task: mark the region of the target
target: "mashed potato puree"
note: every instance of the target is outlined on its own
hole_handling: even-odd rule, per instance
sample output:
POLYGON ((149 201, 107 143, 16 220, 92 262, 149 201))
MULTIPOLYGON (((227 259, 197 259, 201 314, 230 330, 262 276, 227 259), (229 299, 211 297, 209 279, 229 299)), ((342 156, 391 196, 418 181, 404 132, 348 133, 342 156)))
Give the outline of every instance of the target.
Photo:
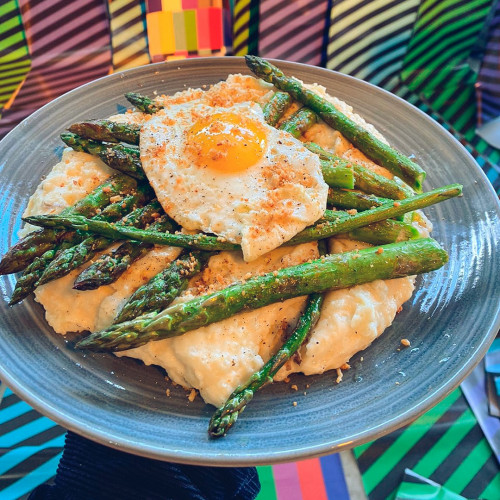
MULTIPOLYGON (((244 382, 270 358, 293 328, 305 304, 305 297, 300 297, 241 314, 173 338, 158 341, 118 354, 137 358, 145 363, 164 367, 172 381, 185 387, 198 389, 206 403, 220 406, 234 389, 244 382)), ((356 352, 364 349, 391 324, 398 310, 413 292, 414 280, 410 277, 369 283, 326 294, 320 320, 297 355, 281 369, 275 380, 282 380, 292 373, 317 374, 343 366, 356 352)), ((71 287, 81 268, 64 277, 37 288, 34 296, 45 308, 47 321, 56 332, 63 334, 72 331, 96 331, 107 327, 128 297, 179 255, 181 249, 169 247, 155 247, 151 252, 134 263, 115 283, 89 291, 77 291, 71 287)), ((57 213, 85 195, 111 175, 111 170, 99 160, 89 154, 66 150, 61 159, 31 197, 24 215, 57 213)), ((277 248, 246 261, 239 252, 222 252, 211 257, 205 270, 191 280, 188 289, 177 301, 181 301, 225 287, 235 281, 308 261, 317 257, 317 246, 314 242, 292 247, 277 248)), ((233 75, 204 92, 198 89, 156 98, 161 105, 171 107, 195 100, 205 106, 228 108, 245 104, 264 104, 272 95, 272 87, 250 76, 233 75)), ((387 171, 375 165, 351 145, 337 132, 319 122, 307 132, 306 138, 339 155, 363 164, 391 178, 387 171)), ((326 94, 322 87, 311 85, 311 89, 325 96, 345 114, 383 140, 378 132, 352 111, 348 105, 326 94)), ((361 243, 338 237, 330 239, 330 252, 341 252, 364 247, 361 243)), ((143 124, 153 119, 149 116, 135 111, 110 118, 117 121, 143 124)), ((320 191, 325 188, 318 183, 320 191)))

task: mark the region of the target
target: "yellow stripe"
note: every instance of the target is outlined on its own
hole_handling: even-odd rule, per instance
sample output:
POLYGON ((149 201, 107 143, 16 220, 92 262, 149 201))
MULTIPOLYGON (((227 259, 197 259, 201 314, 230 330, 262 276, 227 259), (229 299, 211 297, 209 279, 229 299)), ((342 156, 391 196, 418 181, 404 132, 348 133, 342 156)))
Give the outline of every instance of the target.
POLYGON ((368 16, 378 4, 383 5, 385 2, 374 2, 362 8, 338 22, 335 20, 335 16, 332 16, 332 25, 328 36, 332 37, 350 26, 358 16, 363 14, 369 18, 364 22, 358 26, 350 28, 346 34, 340 37, 335 38, 328 46, 327 53, 333 52, 336 48, 345 44, 342 54, 328 61, 328 67, 335 67, 340 64, 349 57, 358 52, 380 37, 384 33, 388 33, 394 30, 396 26, 400 26, 409 22, 412 18, 416 18, 416 12, 405 17, 405 18, 396 20, 385 27, 370 33, 371 27, 414 4, 416 0, 408 0, 397 5, 391 9, 384 11, 373 17, 368 16), (363 34, 367 34, 361 40, 351 45, 347 45, 349 39, 354 38, 363 34))
MULTIPOLYGON (((143 28, 142 23, 137 23, 136 25, 132 26, 126 30, 121 32, 118 34, 113 36, 112 41, 113 47, 117 47, 138 35, 143 34, 143 28)), ((143 36, 141 42, 144 48, 146 46, 146 42, 143 36)))
POLYGON ((241 16, 237 18, 235 18, 235 20, 233 28, 233 33, 235 32, 246 23, 249 23, 250 19, 250 11, 248 11, 241 16))
POLYGON ((234 16, 235 18, 238 17, 238 16, 242 10, 250 4, 250 0, 239 0, 241 1, 236 0, 235 2, 234 9, 234 16))

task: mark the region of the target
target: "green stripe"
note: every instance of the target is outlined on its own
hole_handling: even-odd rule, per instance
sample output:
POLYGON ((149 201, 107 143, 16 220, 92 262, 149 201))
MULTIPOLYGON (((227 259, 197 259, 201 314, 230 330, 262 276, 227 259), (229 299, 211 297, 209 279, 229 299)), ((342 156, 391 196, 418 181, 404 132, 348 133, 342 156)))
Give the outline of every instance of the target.
MULTIPOLYGON (((461 31, 457 32, 451 37, 443 37, 458 28, 457 24, 449 25, 441 29, 438 37, 429 37, 427 43, 421 43, 417 48, 413 48, 414 43, 413 38, 406 57, 404 63, 408 68, 408 70, 415 70, 420 68, 423 63, 430 64, 433 69, 440 66, 433 58, 439 53, 443 59, 443 50, 445 58, 449 57, 447 52, 456 50, 456 46, 453 42, 457 39, 460 40, 465 36, 478 31, 478 25, 464 27, 461 31), (421 52, 425 52, 421 55, 417 55, 421 52)), ((468 40, 463 40, 462 45, 472 44, 475 41, 470 39, 468 40)), ((460 57, 463 58, 463 53, 460 57)))
POLYGON ((19 26, 19 22, 16 16, 7 20, 2 23, 0 23, 0 32, 4 32, 17 26, 19 26))
MULTIPOLYGON (((477 7, 479 8, 484 7, 483 11, 479 11, 483 16, 488 13, 491 2, 490 0, 479 0, 475 2, 471 2, 466 5, 455 8, 445 13, 441 16, 436 16, 441 10, 432 16, 434 18, 429 25, 424 28, 419 27, 426 23, 427 16, 423 16, 417 23, 416 31, 411 44, 420 46, 423 41, 419 40, 423 37, 425 38, 430 35, 429 40, 442 37, 445 32, 440 26, 446 22, 456 17, 456 23, 452 23, 450 27, 464 26, 469 24, 471 18, 463 15, 469 13, 477 7)), ((449 4, 446 2, 447 5, 451 5, 455 3, 455 0, 452 0, 449 4)), ((450 29, 446 27, 448 31, 450 29)))
POLYGON ((462 491, 469 483, 486 462, 492 455, 491 449, 485 438, 483 438, 457 468, 443 486, 452 490, 453 491, 462 491))
POLYGON ((500 495, 500 471, 489 484, 481 493, 478 497, 486 499, 491 499, 498 498, 500 495))
POLYGON ((277 500, 277 497, 274 480, 272 469, 272 466, 258 466, 257 469, 258 474, 261 485, 261 489, 260 492, 256 498, 256 500, 277 500))
POLYGON ((369 495, 373 490, 385 477, 390 472, 430 429, 434 424, 449 408, 461 395, 460 389, 455 391, 433 408, 423 415, 404 430, 392 444, 372 465, 363 475, 363 481, 366 493, 369 495))
POLYGON ((258 54, 258 41, 259 19, 259 0, 250 0, 250 16, 249 23, 248 46, 248 54, 253 55, 258 54))
POLYGON ((476 420, 471 410, 468 407, 462 414, 448 429, 412 470, 416 473, 429 478, 434 472, 456 448, 467 434, 476 424, 476 420))
MULTIPOLYGON (((449 54, 442 45, 450 43, 460 39, 469 34, 469 31, 475 31, 475 26, 471 29, 456 33, 453 37, 448 38, 443 44, 436 45, 435 50, 429 51, 428 55, 436 55, 433 53, 440 51, 440 55, 432 59, 432 63, 428 62, 426 58, 419 60, 417 66, 402 71, 402 76, 405 80, 411 75, 416 73, 416 77, 407 85, 411 88, 416 88, 428 78, 435 69, 441 67, 446 63, 455 64, 454 62, 450 61, 450 56, 449 54), (421 67, 423 62, 426 67, 421 67)), ((465 40, 461 43, 455 43, 452 50, 458 52, 462 49, 464 49, 471 45, 471 40, 465 40)))
POLYGON ((0 3, 0 16, 3 16, 16 9, 16 2, 13 0, 8 2, 7 2, 2 5, 2 3, 0 3))
MULTIPOLYGON (((19 33, 15 33, 9 37, 0 39, 0 50, 6 50, 12 45, 23 40, 24 40, 24 36, 23 32, 17 32, 19 33)), ((10 60, 13 57, 9 57, 10 60)))

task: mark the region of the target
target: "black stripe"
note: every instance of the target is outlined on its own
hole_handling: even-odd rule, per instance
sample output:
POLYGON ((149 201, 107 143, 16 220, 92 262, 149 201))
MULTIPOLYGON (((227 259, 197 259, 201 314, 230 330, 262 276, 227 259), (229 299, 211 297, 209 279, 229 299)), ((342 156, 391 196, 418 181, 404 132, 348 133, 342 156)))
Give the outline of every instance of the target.
MULTIPOLYGON (((463 24, 462 26, 458 26, 453 30, 441 36, 437 36, 440 32, 436 30, 432 31, 429 35, 418 40, 417 47, 413 53, 415 42, 412 40, 409 45, 408 53, 411 54, 411 58, 405 58, 404 63, 405 67, 411 66, 416 60, 420 65, 430 57, 436 57, 428 54, 428 47, 424 45, 432 38, 432 45, 435 46, 444 41, 446 41, 455 34, 461 34, 464 28, 463 24), (421 54, 422 50, 426 55, 421 54)), ((453 18, 449 19, 439 25, 438 30, 441 30, 446 27, 455 23, 459 20, 456 16, 453 18)), ((482 21, 479 20, 475 21, 475 25, 481 25, 482 21)), ((422 28, 418 27, 416 34, 420 32, 422 28)), ((459 3, 467 3, 467 0, 463 0, 459 3)), ((416 33, 412 36, 415 37, 416 33)), ((469 15, 473 13, 473 10, 469 15)), ((455 41, 454 44, 458 42, 455 41)))
MULTIPOLYGON (((2 16, 0 16, 0 24, 11 20, 19 16, 20 12, 18 8, 17 7, 16 3, 18 2, 14 3, 14 8, 7 13, 2 16)), ((23 31, 22 24, 19 27, 20 30, 23 31)))
POLYGON ((4 435, 10 432, 15 430, 20 427, 36 420, 42 416, 39 413, 32 409, 20 415, 1 424, 0 425, 0 435, 4 435))
POLYGON ((5 489, 21 479, 31 472, 36 472, 36 469, 55 457, 62 451, 62 448, 50 447, 39 451, 40 452, 35 453, 3 474, 0 479, 0 497, 2 489, 5 489))
MULTIPOLYGON (((134 18, 123 24, 119 27, 112 30, 112 35, 115 36, 138 24, 143 24, 141 19, 135 18, 134 18)), ((144 38, 145 34, 143 33, 131 38, 127 38, 131 41, 134 39, 140 38, 144 38)))
MULTIPOLYGON (((432 17, 429 20, 422 24, 418 24, 423 15, 419 16, 419 20, 416 24, 416 33, 425 30, 431 26, 440 17, 446 14, 453 12, 461 7, 470 5, 470 0, 462 0, 448 6, 432 17)), ((431 34, 430 36, 434 36, 440 32, 438 31, 451 22, 453 22, 460 18, 463 19, 463 14, 457 14, 454 18, 450 19, 444 23, 439 25, 437 29, 433 29, 429 30, 431 34)), ((484 9, 484 6, 477 6, 466 14, 469 15, 477 11, 484 9)), ((439 5, 439 0, 435 5, 435 6, 439 5)))
MULTIPOLYGON (((307 25, 305 24, 299 27, 294 30, 288 31, 286 34, 287 37, 292 38, 296 35, 298 35, 305 29, 310 25, 319 24, 324 18, 324 13, 320 13, 319 15, 309 21, 307 25)), ((296 46, 283 53, 277 58, 285 59, 295 51, 297 47, 302 47, 307 44, 311 40, 318 40, 318 33, 314 33, 305 40, 301 39, 297 41, 296 46)), ((274 42, 270 45, 263 46, 262 39, 261 40, 261 49, 264 51, 271 51, 277 48, 281 45, 282 41, 279 39, 274 42)))
MULTIPOLYGON (((442 71, 442 66, 437 66, 439 67, 434 68, 431 72, 418 86, 414 86, 412 90, 417 93, 421 93, 425 87, 432 80, 437 76, 440 76, 439 82, 446 78, 447 74, 442 71)), ((455 55, 463 52, 464 48, 462 47, 454 47, 450 48, 446 51, 447 55, 447 61, 452 60, 455 55)), ((419 70, 413 70, 411 75, 404 80, 406 85, 410 85, 415 79, 419 74, 419 70)), ((438 86, 435 82, 432 86, 438 86)), ((424 61, 420 61, 421 64, 424 61)))
POLYGON ((458 467, 484 437, 481 428, 476 424, 462 439, 460 446, 456 446, 454 453, 450 454, 447 458, 431 475, 430 479, 439 483, 440 484, 444 484, 450 477, 458 467))
POLYGON ((21 401, 21 400, 16 394, 12 393, 7 396, 4 396, 0 404, 0 411, 8 407, 21 401))
MULTIPOLYGON (((45 20, 49 16, 56 13, 67 5, 67 3, 65 0, 61 0, 57 2, 51 1, 42 0, 39 4, 43 5, 43 9, 34 15, 31 11, 31 6, 28 2, 21 6, 21 12, 22 16, 26 29, 36 26, 39 22, 45 20)), ((38 34, 35 34, 35 38, 38 38, 38 34)), ((88 6, 87 8, 84 10, 88 10, 88 6)))
MULTIPOLYGON (((298 7, 295 11, 290 13, 287 17, 280 19, 280 24, 283 26, 294 20, 299 16, 307 14, 313 8, 320 4, 320 2, 306 2, 303 7, 298 7)), ((272 25, 265 30, 261 32, 259 36, 261 40, 265 40, 265 38, 271 34, 276 30, 276 26, 272 25)), ((273 14, 281 9, 282 5, 287 2, 281 2, 269 10, 273 12, 273 14)), ((314 19, 318 18, 323 19, 325 14, 324 13, 314 19)), ((268 12, 266 15, 270 15, 268 12)))
MULTIPOLYGON (((467 107, 468 104, 474 111, 471 115, 468 122, 467 121, 465 125, 461 125, 461 128, 466 129, 470 127, 475 128, 477 115, 476 108, 476 103, 475 94, 472 92, 466 100, 466 104, 463 106, 467 107)), ((461 107, 456 110, 452 116, 447 119, 452 123, 454 123, 463 115, 462 107, 461 107)), ((449 99, 450 104, 454 102, 463 91, 463 89, 457 88, 454 93, 449 99)))
POLYGON ((145 49, 135 52, 135 53, 128 56, 127 58, 120 60, 120 62, 115 65, 116 70, 117 69, 125 66, 136 59, 141 56, 146 55, 149 57, 149 52, 145 49))
POLYGON ((484 490, 495 478, 499 472, 497 460, 492 453, 481 469, 476 474, 467 485, 460 493, 463 496, 467 498, 478 498, 484 490))
MULTIPOLYGON (((363 7, 371 4, 373 0, 362 0, 357 2, 351 7, 347 9, 343 12, 335 15, 331 22, 335 23, 342 20, 352 14, 357 12, 363 7)), ((372 12, 364 17, 366 19, 372 16, 372 12)), ((343 2, 336 1, 335 4, 342 4, 343 2)))
MULTIPOLYGON (((126 41, 117 46, 113 47, 113 51, 115 55, 116 54, 120 51, 128 47, 132 44, 137 41, 145 40, 143 35, 139 35, 132 37, 131 37, 126 41)), ((141 52, 146 53, 147 51, 147 41, 144 46, 144 49, 142 49, 137 53, 141 52)))
POLYGON ((0 82, 2 82, 8 79, 11 79, 16 77, 23 76, 29 71, 29 66, 25 66, 16 70, 7 70, 9 71, 8 75, 4 73, 1 72, 1 65, 0 68, 0 82))
MULTIPOLYGON (((350 74, 354 75, 365 67, 373 65, 381 57, 393 51, 394 49, 394 45, 392 45, 374 54, 370 57, 362 62, 355 70, 351 71, 350 74)), ((384 36, 377 38, 377 44, 381 44, 393 38, 402 33, 411 29, 409 25, 406 25, 384 36)), ((342 66, 347 65, 358 57, 364 52, 365 48, 364 48, 352 55, 342 60, 342 66)), ((396 47, 407 44, 407 40, 397 42, 396 47)), ((366 80, 370 81, 370 77, 365 77, 366 80)), ((363 36, 358 38, 362 40, 363 36)))
MULTIPOLYGON (((37 33, 36 38, 38 41, 37 45, 43 44, 41 47, 39 46, 33 49, 33 58, 38 57, 50 49, 56 48, 63 43, 71 40, 71 34, 66 31, 62 31, 56 27, 60 24, 60 20, 59 20, 37 33), (52 35, 57 34, 57 39, 47 35, 52 35)), ((83 49, 87 47, 86 43, 89 39, 94 40, 99 37, 106 36, 109 40, 109 30, 103 26, 102 30, 93 34, 85 40, 76 42, 64 51, 68 51, 78 47, 83 49)), ((93 17, 88 19, 83 23, 74 28, 84 32, 95 25, 100 23, 102 19, 102 12, 97 12, 93 17)), ((75 16, 85 13, 89 10, 84 7, 78 9, 79 14, 74 13, 75 16)))
MULTIPOLYGON (((387 19, 385 19, 376 25, 370 27, 370 31, 376 31, 391 24, 396 20, 400 19, 414 12, 416 8, 412 7, 404 11, 399 12, 395 15, 387 19)), ((361 41, 366 38, 366 33, 363 33, 353 38, 349 38, 348 42, 338 47, 329 54, 329 58, 335 57, 343 52, 347 46, 361 41)), ((329 44, 333 43, 337 37, 339 38, 345 34, 349 33, 352 28, 360 25, 369 18, 357 19, 352 25, 351 25, 329 39, 329 44)), ((392 6, 397 4, 399 0, 395 0, 391 5, 392 6)))
MULTIPOLYGON (((233 33, 233 37, 235 38, 241 34, 244 30, 248 28, 249 23, 245 23, 245 24, 241 26, 233 33)), ((250 1, 238 14, 238 18, 235 19, 237 19, 242 17, 247 13, 250 11, 250 1)))
MULTIPOLYGON (((370 498, 389 498, 392 492, 397 488, 406 468, 412 469, 419 461, 423 459, 448 428, 452 426, 466 411, 470 411, 462 395, 432 426, 404 456, 398 463, 370 493, 370 498)), ((455 444, 459 446, 460 442, 455 444)))
POLYGON ((19 442, 15 447, 24 446, 38 446, 43 444, 61 435, 65 434, 66 430, 62 427, 56 424, 53 426, 46 430, 24 440, 19 442))
MULTIPOLYGON (((305 3, 302 7, 298 7, 295 16, 290 16, 286 19, 293 19, 297 15, 305 13, 315 7, 322 2, 318 0, 314 1, 303 2, 305 3)), ((262 13, 266 16, 269 17, 277 13, 281 10, 283 6, 289 4, 289 2, 283 0, 275 4, 269 9, 262 13)), ((265 31, 261 32, 261 37, 267 36, 270 32, 274 30, 272 26, 265 31)), ((285 23, 281 18, 279 23, 285 23)))
POLYGON ((26 41, 23 37, 23 40, 20 41, 6 48, 7 49, 0 50, 0 58, 7 56, 16 50, 27 47, 26 46, 26 41))
MULTIPOLYGON (((127 12, 133 8, 137 7, 138 5, 140 8, 140 2, 136 1, 133 1, 133 2, 129 0, 129 2, 121 7, 114 11, 113 12, 111 17, 116 18, 127 12)), ((143 10, 141 7, 141 18, 145 17, 144 16, 143 10)))

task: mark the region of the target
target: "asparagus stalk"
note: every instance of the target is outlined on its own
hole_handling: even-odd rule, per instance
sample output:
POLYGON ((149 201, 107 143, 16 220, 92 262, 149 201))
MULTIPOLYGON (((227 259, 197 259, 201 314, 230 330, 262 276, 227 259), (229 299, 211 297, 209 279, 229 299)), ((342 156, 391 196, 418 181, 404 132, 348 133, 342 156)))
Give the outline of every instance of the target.
POLYGON ((37 284, 46 268, 59 252, 74 245, 66 242, 46 252, 42 255, 36 258, 30 263, 17 280, 16 284, 9 302, 11 306, 21 301, 25 298, 36 288, 37 284))
POLYGON ((305 106, 294 113, 289 119, 285 121, 280 125, 280 129, 285 131, 289 133, 298 139, 309 129, 317 122, 317 115, 312 111, 305 106))
POLYGON ((153 114, 159 111, 162 107, 154 103, 154 101, 149 98, 138 93, 130 92, 125 94, 126 99, 139 110, 145 113, 149 114, 153 114))
POLYGON ((68 131, 68 133, 64 133, 60 136, 64 143, 75 150, 89 153, 97 156, 105 163, 112 168, 143 181, 146 177, 144 173, 140 159, 140 154, 139 150, 136 146, 119 144, 107 144, 83 138, 68 131))
POLYGON ((72 133, 77 135, 85 139, 89 139, 97 141, 104 141, 114 143, 122 141, 135 145, 139 145, 140 130, 141 126, 133 124, 118 123, 108 120, 92 120, 73 124, 67 129, 72 133))
POLYGON ((286 243, 288 245, 294 245, 318 239, 322 239, 337 234, 349 232, 376 222, 401 216, 408 212, 420 209, 460 195, 462 192, 462 186, 458 184, 453 184, 408 198, 391 202, 353 215, 341 213, 336 221, 328 221, 324 223, 308 227, 299 233, 286 243))
POLYGON ((216 410, 210 421, 208 431, 210 436, 215 438, 225 436, 229 430, 235 423, 238 417, 244 410, 259 389, 271 383, 274 377, 279 370, 295 353, 300 347, 319 319, 324 296, 322 293, 312 293, 308 298, 306 308, 291 336, 271 359, 244 384, 235 389, 223 406, 216 410))
POLYGON ((293 101, 289 94, 284 92, 276 92, 271 98, 265 105, 263 109, 264 117, 267 123, 272 126, 276 126, 279 121, 287 110, 291 105, 293 101))
MULTIPOLYGON (((130 266, 134 262, 146 254, 154 246, 150 244, 134 241, 126 241, 117 248, 106 254, 102 255, 92 264, 81 272, 75 280, 73 288, 79 290, 92 290, 115 282, 130 266)), ((164 215, 150 225, 149 230, 165 232, 166 231, 173 231, 176 227, 168 216, 164 215)))
POLYGON ((306 143, 305 145, 310 151, 319 155, 322 160, 335 162, 336 165, 345 167, 349 166, 353 169, 356 188, 360 189, 366 193, 393 199, 402 199, 414 194, 411 188, 395 177, 391 180, 370 170, 356 163, 348 161, 325 150, 315 143, 306 143))
POLYGON ((350 189, 354 188, 355 183, 354 170, 349 166, 341 165, 335 162, 320 160, 320 164, 324 180, 328 186, 332 187, 350 189))
POLYGON ((210 254, 209 252, 196 251, 182 254, 165 269, 156 275, 147 283, 136 290, 124 305, 115 319, 113 323, 119 323, 133 319, 146 313, 157 313, 166 307, 183 291, 187 288, 189 279, 201 271, 208 261, 210 254))
POLYGON ((330 188, 328 194, 328 203, 336 207, 346 209, 355 209, 359 211, 368 210, 391 202, 391 199, 370 195, 357 191, 347 191, 343 189, 335 188, 330 188))
MULTIPOLYGON (((226 401, 224 405, 216 410, 210 421, 208 431, 210 436, 215 438, 225 436, 231 427, 235 424, 238 417, 244 410, 259 389, 273 382, 274 377, 282 366, 295 354, 314 327, 319 319, 324 296, 322 293, 312 293, 308 298, 306 307, 291 335, 275 354, 265 363, 263 367, 252 375, 246 383, 236 388, 226 401)), ((321 241, 318 245, 321 255, 326 255, 327 245, 325 241, 321 241)))
POLYGON ((421 238, 379 247, 372 247, 364 250, 330 255, 311 262, 282 269, 275 272, 252 278, 243 283, 237 283, 222 290, 181 303, 170 306, 158 314, 154 313, 147 314, 133 320, 114 325, 105 330, 92 334, 78 343, 77 347, 95 350, 106 350, 117 351, 138 347, 150 341, 163 339, 179 335, 191 330, 222 320, 245 310, 256 309, 273 303, 300 296, 348 287, 380 279, 389 279, 428 272, 439 268, 447 262, 448 255, 434 240, 421 238))
POLYGON ((366 156, 378 164, 386 168, 409 184, 417 191, 421 191, 423 181, 425 177, 425 173, 419 165, 381 141, 336 109, 334 105, 312 91, 307 89, 297 80, 293 78, 287 78, 282 71, 268 62, 256 56, 248 55, 244 57, 248 66, 254 74, 267 82, 274 84, 279 90, 287 92, 296 100, 308 107, 319 115, 326 123, 340 132, 356 147, 362 151, 366 156))
MULTIPOLYGON (((403 241, 420 237, 419 231, 409 223, 402 222, 391 219, 387 219, 372 223, 366 226, 360 227, 347 232, 348 237, 355 240, 365 242, 376 245, 381 245, 403 241)), ((323 217, 314 225, 318 227, 328 222, 336 223, 340 218, 349 216, 349 212, 326 210, 323 217)))
MULTIPOLYGON (((112 239, 129 239, 161 245, 166 245, 212 251, 217 250, 239 250, 239 245, 223 241, 219 238, 202 234, 192 235, 160 233, 132 228, 124 228, 101 221, 90 220, 83 217, 75 216, 49 216, 34 216, 25 218, 26 222, 44 227, 68 228, 97 233, 112 239)), ((458 184, 452 184, 415 196, 383 205, 354 215, 344 214, 339 215, 337 220, 324 222, 308 227, 284 244, 288 246, 326 238, 338 234, 347 232, 383 220, 400 216, 408 212, 426 207, 460 195, 462 191, 462 186, 458 184)))
MULTIPOLYGON (((36 258, 53 249, 63 242, 73 238, 76 234, 46 229, 32 232, 11 247, 3 257, 0 263, 0 275, 15 273, 23 270, 36 258)), ((115 174, 74 205, 63 210, 60 215, 81 215, 87 217, 93 217, 104 207, 110 204, 110 199, 116 196, 133 193, 137 187, 137 182, 128 176, 121 174, 115 174)))
MULTIPOLYGON (((108 247, 113 242, 105 238, 92 235, 87 237, 78 244, 65 249, 59 253, 49 264, 45 269, 35 286, 39 286, 64 276, 89 260, 98 252, 108 247)), ((136 209, 134 208, 138 205, 142 205, 148 199, 140 189, 137 194, 128 196, 118 202, 112 204, 93 220, 111 222, 122 218, 121 224, 134 224, 141 220, 141 217, 151 217, 151 213, 158 211, 158 202, 136 209)))

